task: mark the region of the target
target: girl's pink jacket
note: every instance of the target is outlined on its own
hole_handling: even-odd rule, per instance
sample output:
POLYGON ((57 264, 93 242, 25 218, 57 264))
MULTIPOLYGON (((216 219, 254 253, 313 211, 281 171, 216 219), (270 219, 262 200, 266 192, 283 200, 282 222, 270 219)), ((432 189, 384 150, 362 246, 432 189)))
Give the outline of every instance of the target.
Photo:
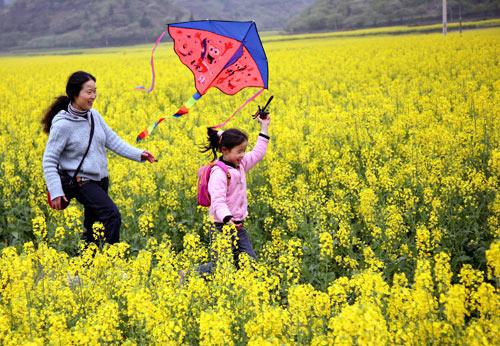
POLYGON ((211 199, 211 204, 209 210, 210 215, 213 217, 215 222, 222 223, 226 216, 231 215, 235 221, 242 221, 247 217, 248 213, 247 208, 246 173, 265 156, 269 139, 259 135, 257 142, 253 150, 245 154, 239 167, 235 168, 228 166, 231 177, 229 187, 227 184, 227 177, 223 170, 218 166, 214 166, 211 173, 208 185, 208 189, 211 199))

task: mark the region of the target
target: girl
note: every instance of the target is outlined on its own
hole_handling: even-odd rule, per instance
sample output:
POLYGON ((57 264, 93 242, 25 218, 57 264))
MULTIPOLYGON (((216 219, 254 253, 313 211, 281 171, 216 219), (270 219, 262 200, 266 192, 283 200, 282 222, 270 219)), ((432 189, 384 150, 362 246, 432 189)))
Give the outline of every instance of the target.
MULTIPOLYGON (((265 119, 257 118, 261 125, 261 129, 255 147, 251 152, 245 153, 248 142, 248 136, 239 130, 233 129, 218 132, 212 128, 208 128, 208 139, 209 143, 202 152, 212 151, 215 160, 218 150, 222 154, 218 159, 228 167, 229 178, 221 167, 214 165, 209 179, 208 188, 211 199, 209 210, 210 216, 214 219, 216 228, 219 232, 225 224, 230 224, 235 226, 237 230, 237 245, 232 248, 236 267, 238 268, 238 258, 240 253, 244 252, 256 260, 256 255, 244 226, 244 221, 248 214, 247 208, 246 173, 258 163, 264 157, 269 140, 268 129, 270 119, 268 115, 265 119)), ((202 273, 211 273, 214 268, 214 263, 210 262, 197 268, 202 273)))
POLYGON ((147 161, 154 162, 156 158, 149 152, 135 148, 123 141, 105 122, 99 113, 92 108, 96 95, 96 78, 87 72, 79 71, 74 73, 69 77, 66 87, 66 95, 60 96, 49 106, 42 120, 43 130, 49 134, 43 158, 43 168, 46 184, 52 201, 51 206, 57 210, 63 209, 68 202, 62 187, 61 177, 72 177, 76 174, 77 185, 74 197, 84 206, 84 224, 85 230, 81 238, 88 242, 95 242, 91 226, 97 221, 102 222, 105 229, 104 233, 105 241, 112 244, 119 241, 119 231, 121 224, 121 217, 117 207, 108 195, 109 180, 108 175, 106 152, 107 148, 126 158, 141 162, 147 161))

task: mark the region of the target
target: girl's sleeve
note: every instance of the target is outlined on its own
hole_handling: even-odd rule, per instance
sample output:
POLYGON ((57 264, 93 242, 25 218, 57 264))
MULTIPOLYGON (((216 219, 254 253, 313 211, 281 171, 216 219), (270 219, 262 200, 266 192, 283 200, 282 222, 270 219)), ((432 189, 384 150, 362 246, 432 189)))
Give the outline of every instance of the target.
POLYGON ((214 211, 216 219, 222 221, 228 216, 231 216, 231 213, 227 204, 227 194, 228 186, 227 177, 224 171, 218 167, 214 167, 211 173, 208 185, 208 191, 210 195, 211 199, 211 207, 214 211))
POLYGON ((264 156, 266 152, 269 140, 268 136, 263 134, 259 134, 256 144, 252 151, 245 154, 242 160, 242 164, 246 172, 247 172, 260 161, 261 161, 264 156))
POLYGON ((42 161, 42 166, 47 187, 52 199, 59 197, 64 195, 58 170, 58 165, 60 156, 66 145, 67 140, 67 136, 63 135, 67 132, 57 123, 51 127, 47 143, 45 149, 42 161))
POLYGON ((114 152, 119 155, 135 161, 141 162, 142 161, 141 157, 143 150, 136 148, 132 146, 126 142, 120 137, 108 126, 104 120, 101 115, 93 111, 93 114, 96 119, 93 121, 100 121, 103 129, 105 133, 106 139, 105 146, 114 152))

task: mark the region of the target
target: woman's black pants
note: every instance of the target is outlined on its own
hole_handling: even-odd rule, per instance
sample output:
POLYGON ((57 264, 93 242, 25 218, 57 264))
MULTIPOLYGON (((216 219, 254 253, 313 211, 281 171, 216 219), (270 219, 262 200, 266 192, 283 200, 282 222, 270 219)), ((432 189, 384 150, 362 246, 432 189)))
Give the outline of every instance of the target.
POLYGON ((119 234, 121 223, 121 216, 117 207, 108 194, 109 182, 109 178, 106 177, 100 181, 96 181, 90 180, 79 183, 79 187, 76 198, 84 207, 84 232, 81 238, 88 243, 97 243, 93 233, 93 223, 100 221, 104 226, 104 241, 111 244, 119 242, 119 234))

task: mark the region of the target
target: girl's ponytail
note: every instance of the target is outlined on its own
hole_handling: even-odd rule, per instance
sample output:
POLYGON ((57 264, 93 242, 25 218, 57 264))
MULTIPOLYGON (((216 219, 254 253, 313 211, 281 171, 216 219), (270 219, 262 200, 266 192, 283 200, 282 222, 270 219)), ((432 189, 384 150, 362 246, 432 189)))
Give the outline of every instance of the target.
POLYGON ((217 151, 224 147, 228 149, 231 149, 240 144, 248 141, 248 136, 243 132, 239 130, 234 128, 223 131, 222 130, 218 131, 214 128, 210 127, 207 129, 208 143, 206 146, 202 146, 200 152, 204 153, 205 152, 211 151, 213 155, 213 160, 217 159, 217 151))
POLYGON ((217 157, 217 150, 219 149, 220 139, 218 132, 215 128, 209 127, 207 129, 208 144, 206 146, 202 146, 202 149, 199 151, 203 153, 210 151, 211 151, 213 155, 213 159, 214 161, 217 157))
POLYGON ((50 128, 52 123, 52 121, 56 114, 63 110, 67 109, 70 102, 70 98, 65 95, 61 95, 55 99, 53 103, 49 106, 44 115, 41 122, 43 126, 43 131, 48 134, 50 132, 50 128))

